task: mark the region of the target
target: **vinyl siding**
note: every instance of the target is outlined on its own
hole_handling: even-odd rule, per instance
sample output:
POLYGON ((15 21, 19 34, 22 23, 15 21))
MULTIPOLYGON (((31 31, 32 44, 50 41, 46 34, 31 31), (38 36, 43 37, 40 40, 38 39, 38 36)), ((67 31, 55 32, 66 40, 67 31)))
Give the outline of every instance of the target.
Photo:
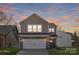
POLYGON ((72 47, 71 35, 61 31, 57 31, 57 34, 58 36, 56 40, 57 47, 72 47))
POLYGON ((30 19, 25 22, 26 23, 21 24, 21 32, 23 33, 27 33, 27 25, 29 24, 33 24, 37 25, 41 24, 42 26, 42 32, 45 32, 43 33, 48 32, 48 22, 45 21, 41 19, 35 19, 37 18, 33 19, 30 19))

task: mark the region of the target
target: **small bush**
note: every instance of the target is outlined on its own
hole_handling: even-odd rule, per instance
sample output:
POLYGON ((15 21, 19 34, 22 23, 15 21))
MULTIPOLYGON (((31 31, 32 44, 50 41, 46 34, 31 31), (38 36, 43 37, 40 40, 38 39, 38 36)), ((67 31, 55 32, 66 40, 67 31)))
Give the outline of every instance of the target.
POLYGON ((48 49, 48 53, 51 55, 79 55, 79 48, 56 48, 52 49, 48 49))
POLYGON ((0 55, 14 55, 21 50, 18 48, 12 47, 10 48, 1 48, 0 51, 0 55))

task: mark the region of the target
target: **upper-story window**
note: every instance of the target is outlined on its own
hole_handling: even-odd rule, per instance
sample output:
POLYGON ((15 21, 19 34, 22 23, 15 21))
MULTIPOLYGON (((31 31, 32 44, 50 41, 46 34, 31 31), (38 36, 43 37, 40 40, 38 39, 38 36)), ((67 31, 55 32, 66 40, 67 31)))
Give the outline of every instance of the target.
POLYGON ((42 32, 42 25, 29 25, 27 26, 28 32, 42 32))
POLYGON ((37 30, 37 26, 35 25, 33 25, 33 32, 36 32, 37 30))
POLYGON ((54 32, 54 28, 49 28, 49 32, 54 32))
POLYGON ((32 25, 28 25, 28 32, 32 32, 32 25))
POLYGON ((42 32, 42 25, 37 25, 37 32, 42 32))

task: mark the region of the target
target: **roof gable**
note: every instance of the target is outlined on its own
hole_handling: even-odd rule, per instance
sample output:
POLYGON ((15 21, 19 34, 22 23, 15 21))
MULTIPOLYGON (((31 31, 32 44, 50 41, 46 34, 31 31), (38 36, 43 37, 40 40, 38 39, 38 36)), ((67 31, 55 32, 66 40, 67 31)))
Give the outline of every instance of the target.
POLYGON ((39 19, 44 21, 48 23, 47 21, 42 18, 38 15, 34 13, 35 14, 33 14, 27 18, 20 22, 20 24, 26 22, 27 20, 34 19, 39 19))
POLYGON ((48 23, 52 26, 53 26, 57 27, 58 26, 53 23, 48 23))
POLYGON ((17 26, 11 25, 0 25, 0 34, 2 35, 3 34, 4 35, 8 33, 8 32, 12 30, 17 26))

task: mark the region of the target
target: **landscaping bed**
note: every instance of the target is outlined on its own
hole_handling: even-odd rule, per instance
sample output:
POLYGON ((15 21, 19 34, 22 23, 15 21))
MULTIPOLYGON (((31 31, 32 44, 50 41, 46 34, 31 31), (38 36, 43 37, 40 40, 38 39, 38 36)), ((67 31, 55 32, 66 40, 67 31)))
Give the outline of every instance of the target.
POLYGON ((48 49, 49 56, 50 55, 79 55, 79 48, 51 48, 53 49, 48 49))
POLYGON ((0 55, 13 55, 17 54, 20 50, 20 49, 15 47, 12 47, 8 48, 0 48, 0 55))

